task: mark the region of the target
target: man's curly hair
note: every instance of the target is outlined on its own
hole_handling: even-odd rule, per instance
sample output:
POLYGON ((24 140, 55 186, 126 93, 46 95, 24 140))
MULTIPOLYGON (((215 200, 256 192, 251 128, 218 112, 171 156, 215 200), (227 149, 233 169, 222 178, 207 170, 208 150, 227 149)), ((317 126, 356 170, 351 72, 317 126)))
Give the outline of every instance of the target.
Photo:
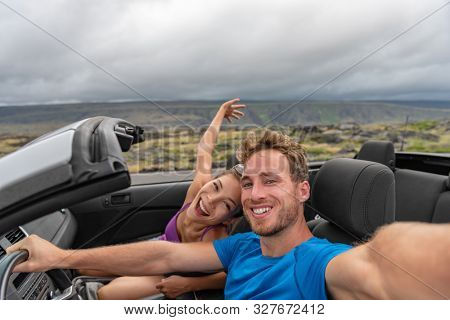
POLYGON ((306 153, 303 147, 298 143, 288 136, 279 132, 267 130, 258 135, 251 131, 242 142, 237 152, 237 157, 244 165, 252 155, 262 150, 272 149, 280 152, 285 155, 289 163, 291 177, 294 182, 301 182, 308 179, 308 170, 306 153))

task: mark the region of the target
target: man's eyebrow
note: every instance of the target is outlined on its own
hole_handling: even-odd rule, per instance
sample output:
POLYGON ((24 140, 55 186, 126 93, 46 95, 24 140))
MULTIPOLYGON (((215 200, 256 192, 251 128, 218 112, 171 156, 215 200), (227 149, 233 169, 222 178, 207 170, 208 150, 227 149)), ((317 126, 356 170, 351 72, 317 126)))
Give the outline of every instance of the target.
MULTIPOLYGON (((272 177, 279 177, 280 175, 276 173, 266 172, 261 172, 257 174, 257 176, 272 177)), ((242 181, 246 179, 250 179, 249 175, 244 175, 246 174, 242 175, 241 180, 242 181)))
POLYGON ((277 173, 269 172, 263 172, 259 174, 265 177, 277 177, 281 176, 277 173))
POLYGON ((278 177, 279 175, 278 173, 272 172, 262 171, 264 172, 260 172, 258 175, 260 176, 269 177, 278 177))

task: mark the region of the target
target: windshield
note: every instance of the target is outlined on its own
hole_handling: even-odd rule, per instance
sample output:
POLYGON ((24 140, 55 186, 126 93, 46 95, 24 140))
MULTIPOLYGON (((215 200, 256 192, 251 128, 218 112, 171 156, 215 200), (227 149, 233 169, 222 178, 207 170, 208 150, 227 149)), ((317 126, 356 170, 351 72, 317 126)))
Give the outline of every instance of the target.
POLYGON ((8 154, 42 134, 82 119, 99 115, 121 118, 141 126, 146 130, 146 141, 133 147, 125 156, 131 172, 190 170, 195 168, 197 145, 221 103, 237 96, 247 105, 244 118, 223 125, 213 155, 213 167, 224 168, 247 132, 268 128, 282 131, 303 143, 311 163, 338 157, 354 157, 363 143, 369 140, 393 141, 396 151, 450 154, 450 36, 450 5, 439 1, 349 1, 344 4, 333 1, 180 1, 43 1, 38 2, 20 1, 0 2, 0 32, 2 42, 0 88, 0 157, 8 154))

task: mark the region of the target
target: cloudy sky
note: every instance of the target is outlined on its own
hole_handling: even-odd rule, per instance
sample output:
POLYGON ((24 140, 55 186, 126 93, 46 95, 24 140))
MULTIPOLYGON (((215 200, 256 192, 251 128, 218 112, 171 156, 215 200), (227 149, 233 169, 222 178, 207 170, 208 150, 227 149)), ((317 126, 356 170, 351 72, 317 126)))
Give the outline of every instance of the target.
MULTIPOLYGON (((69 0, 0 0, 0 105, 78 101, 143 100, 140 96, 125 85, 132 87, 140 94, 154 100, 169 99, 220 99, 238 96, 244 99, 300 99, 371 53, 447 2, 442 0, 421 1, 417 0, 341 0, 285 0, 281 1, 249 0, 69 0), (58 39, 79 53, 72 51, 52 37, 58 39), (118 78, 113 79, 106 71, 118 78)), ((310 99, 427 99, 450 100, 450 3, 444 8, 348 72, 315 93, 310 99)))

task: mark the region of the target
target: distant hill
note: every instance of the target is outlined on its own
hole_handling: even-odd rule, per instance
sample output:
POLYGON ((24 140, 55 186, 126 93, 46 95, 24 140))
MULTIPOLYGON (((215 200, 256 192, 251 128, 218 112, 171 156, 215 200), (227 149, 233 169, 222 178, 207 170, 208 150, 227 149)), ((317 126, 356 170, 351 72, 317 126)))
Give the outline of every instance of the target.
MULTIPOLYGON (((171 101, 157 102, 156 105, 146 101, 140 102, 90 103, 50 105, 16 106, 0 107, 0 134, 7 135, 38 135, 84 118, 102 115, 120 118, 148 127, 181 126, 187 125, 197 127, 209 124, 219 105, 224 101, 171 101)), ((248 105, 246 117, 235 124, 242 126, 249 124, 258 125, 307 125, 318 124, 355 123, 362 124, 404 122, 408 115, 411 122, 426 119, 450 119, 450 102, 442 101, 331 101, 306 101, 293 106, 295 102, 285 101, 242 101, 248 105)))
POLYGON ((420 100, 416 101, 383 101, 386 103, 393 103, 398 106, 411 107, 424 108, 445 109, 450 109, 450 101, 435 101, 423 100, 420 100))

